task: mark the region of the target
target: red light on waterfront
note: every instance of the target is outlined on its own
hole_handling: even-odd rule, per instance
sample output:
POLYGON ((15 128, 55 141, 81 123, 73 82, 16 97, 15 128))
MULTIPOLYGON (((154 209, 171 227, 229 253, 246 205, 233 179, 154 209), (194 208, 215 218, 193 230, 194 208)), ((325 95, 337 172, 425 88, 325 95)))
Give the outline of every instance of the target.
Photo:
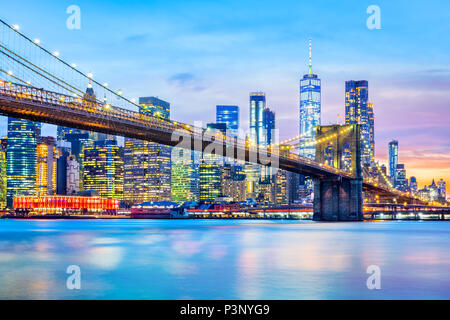
POLYGON ((118 210, 119 206, 119 201, 116 199, 106 198, 71 196, 42 196, 38 197, 30 196, 19 196, 13 198, 13 204, 15 209, 76 209, 99 210, 118 210))

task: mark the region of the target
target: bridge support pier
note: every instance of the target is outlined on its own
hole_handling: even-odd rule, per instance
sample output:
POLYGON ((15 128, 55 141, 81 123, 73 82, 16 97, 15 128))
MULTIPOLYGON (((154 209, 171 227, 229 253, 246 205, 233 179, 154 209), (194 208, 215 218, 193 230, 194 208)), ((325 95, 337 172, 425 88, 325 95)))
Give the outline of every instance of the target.
POLYGON ((362 206, 363 202, 362 183, 362 179, 355 179, 342 178, 338 179, 316 179, 314 182, 314 210, 313 221, 363 221, 363 210, 362 206))

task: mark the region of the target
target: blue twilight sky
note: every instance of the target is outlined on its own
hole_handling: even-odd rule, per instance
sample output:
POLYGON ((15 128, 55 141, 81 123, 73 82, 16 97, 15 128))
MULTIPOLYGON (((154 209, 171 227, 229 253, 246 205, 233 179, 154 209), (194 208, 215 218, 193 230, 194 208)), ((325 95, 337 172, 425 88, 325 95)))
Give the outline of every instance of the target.
MULTIPOLYGON (((337 115, 344 113, 344 80, 369 80, 369 99, 374 103, 375 113, 376 151, 379 159, 385 160, 388 140, 394 138, 400 141, 400 161, 406 163, 408 175, 417 175, 420 183, 427 182, 433 177, 450 179, 449 105, 450 101, 450 3, 446 1, 359 0, 271 1, 145 1, 61 0, 49 1, 21 0, 20 5, 15 1, 2 1, 0 17, 11 24, 19 24, 22 32, 33 38, 40 38, 43 46, 60 52, 63 59, 76 63, 83 71, 92 72, 97 80, 108 82, 111 87, 122 89, 127 96, 134 97, 154 95, 171 102, 173 119, 192 123, 197 120, 215 121, 215 104, 238 104, 241 109, 241 125, 246 129, 248 121, 248 95, 250 91, 266 91, 268 106, 275 111, 281 139, 298 134, 299 79, 307 70, 309 37, 313 42, 313 70, 322 80, 322 124, 337 122, 337 115), (370 30, 366 27, 367 7, 374 4, 381 8, 381 30, 370 30), (78 5, 81 10, 81 30, 66 29, 68 5, 78 5)), ((46 124, 43 133, 54 134, 55 128, 46 124)), ((3 118, 0 133, 6 134, 5 123, 3 118)))

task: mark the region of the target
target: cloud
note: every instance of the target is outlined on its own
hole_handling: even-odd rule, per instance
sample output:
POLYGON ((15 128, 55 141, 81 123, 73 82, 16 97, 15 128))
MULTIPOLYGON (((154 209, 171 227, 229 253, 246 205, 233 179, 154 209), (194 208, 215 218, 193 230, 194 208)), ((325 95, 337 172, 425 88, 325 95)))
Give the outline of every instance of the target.
POLYGON ((188 90, 197 92, 205 90, 208 86, 203 85, 201 81, 192 73, 188 72, 183 72, 185 73, 179 73, 175 74, 168 78, 168 80, 167 80, 169 84, 176 87, 180 89, 188 89, 188 90))
POLYGON ((178 86, 185 86, 192 83, 194 81, 195 77, 192 73, 186 73, 178 73, 171 76, 168 80, 168 81, 170 84, 174 84, 178 86))

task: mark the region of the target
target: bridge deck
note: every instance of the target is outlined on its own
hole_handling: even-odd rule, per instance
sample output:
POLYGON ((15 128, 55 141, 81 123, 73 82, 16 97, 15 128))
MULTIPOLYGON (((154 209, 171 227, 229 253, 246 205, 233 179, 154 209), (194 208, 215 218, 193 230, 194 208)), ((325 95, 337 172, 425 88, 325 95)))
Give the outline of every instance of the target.
MULTIPOLYGON (((0 113, 7 116, 104 133, 160 143, 171 146, 178 146, 181 141, 186 142, 180 147, 186 147, 192 150, 218 154, 252 163, 264 165, 278 164, 280 169, 301 174, 315 178, 348 179, 354 178, 352 174, 292 153, 286 153, 280 154, 277 149, 267 148, 263 149, 250 146, 247 141, 222 135, 211 135, 204 129, 177 122, 149 116, 145 114, 100 103, 93 101, 89 101, 32 87, 4 81, 0 81, 0 113)), ((383 186, 364 181, 362 186, 366 192, 373 192, 381 194, 391 194, 396 192, 383 186)))

